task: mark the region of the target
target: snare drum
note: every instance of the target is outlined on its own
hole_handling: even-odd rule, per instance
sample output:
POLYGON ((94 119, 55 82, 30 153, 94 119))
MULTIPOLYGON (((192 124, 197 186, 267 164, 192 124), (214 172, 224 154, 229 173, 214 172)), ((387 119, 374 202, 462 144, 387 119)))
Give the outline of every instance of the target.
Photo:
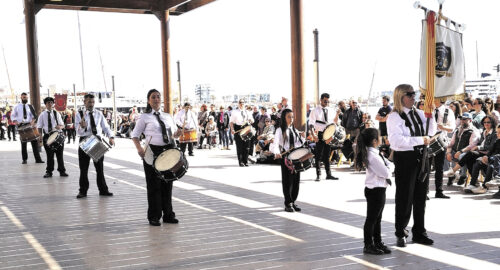
POLYGON ((251 139, 256 133, 256 131, 254 127, 248 124, 244 126, 239 130, 240 137, 241 137, 243 141, 247 141, 251 139))
POLYGON ((447 144, 447 142, 443 137, 438 135, 431 139, 435 140, 429 145, 428 153, 428 157, 434 157, 440 153, 446 150, 448 142, 447 144))
POLYGON ((61 131, 56 130, 56 131, 51 132, 47 140, 46 145, 54 152, 60 149, 64 144, 65 140, 65 136, 63 132, 61 131))
POLYGON ((79 146, 88 156, 92 158, 94 162, 98 162, 111 147, 108 143, 96 136, 93 135, 83 140, 79 145, 79 146))
POLYGON ((180 143, 186 143, 193 142, 197 142, 197 134, 196 130, 192 129, 194 130, 184 130, 184 131, 179 138, 180 143))
POLYGON ((330 139, 334 136, 337 129, 337 128, 336 124, 332 123, 328 125, 327 125, 323 132, 323 135, 322 140, 325 141, 329 140, 330 139))
POLYGON ((300 147, 291 151, 286 158, 285 163, 289 163, 295 172, 301 172, 311 168, 314 155, 311 152, 309 148, 304 147, 300 147))
POLYGON ((336 145, 340 144, 344 142, 346 137, 346 133, 344 127, 340 126, 337 126, 334 134, 333 139, 330 144, 336 145))
POLYGON ((177 180, 183 177, 187 171, 189 166, 188 162, 184 155, 180 150, 174 148, 163 151, 158 157, 156 157, 153 163, 153 167, 159 176, 160 176, 166 181, 172 181, 177 180))
POLYGON ((18 128, 19 135, 22 142, 29 142, 40 139, 40 135, 37 128, 34 126, 29 125, 31 124, 27 124, 23 125, 20 125, 18 128))

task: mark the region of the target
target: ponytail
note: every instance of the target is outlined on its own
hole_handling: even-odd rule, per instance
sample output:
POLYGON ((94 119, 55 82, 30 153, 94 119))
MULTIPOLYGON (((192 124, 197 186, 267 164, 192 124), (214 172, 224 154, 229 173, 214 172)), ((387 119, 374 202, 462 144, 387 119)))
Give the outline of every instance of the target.
POLYGON ((366 128, 361 132, 357 138, 357 142, 355 152, 354 166, 356 170, 360 171, 368 166, 368 150, 367 148, 372 146, 373 140, 378 140, 379 136, 378 130, 374 128, 366 128))

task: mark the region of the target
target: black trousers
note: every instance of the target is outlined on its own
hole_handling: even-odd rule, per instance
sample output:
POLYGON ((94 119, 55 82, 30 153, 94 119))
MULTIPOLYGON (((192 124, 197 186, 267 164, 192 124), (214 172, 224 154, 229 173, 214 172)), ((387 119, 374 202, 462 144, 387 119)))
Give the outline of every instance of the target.
MULTIPOLYGON (((172 181, 167 182, 160 178, 153 167, 143 161, 143 165, 145 173, 147 187, 147 191, 148 209, 147 216, 148 220, 159 221, 163 213, 163 219, 165 220, 175 218, 175 213, 173 212, 172 201, 172 181)), ((163 146, 150 145, 151 149, 153 152, 154 156, 158 156, 167 148, 163 146)))
POLYGON ((443 169, 446 153, 446 151, 441 151, 441 152, 437 154, 434 158, 435 178, 435 189, 436 193, 441 192, 443 192, 443 169))
POLYGON ((459 160, 458 164, 462 167, 467 166, 467 168, 470 174, 472 175, 473 173, 473 167, 477 159, 478 158, 483 156, 486 154, 481 154, 483 153, 469 151, 459 160))
POLYGON ((395 234, 398 238, 406 236, 406 228, 409 222, 413 209, 413 219, 414 223, 412 229, 413 236, 420 236, 426 233, 425 225, 425 215, 426 199, 429 182, 429 176, 423 181, 417 179, 418 173, 421 167, 421 154, 417 151, 394 151, 395 177, 396 192, 395 199, 396 203, 395 224, 396 231, 395 234))
MULTIPOLYGON (((234 138, 234 139, 236 143, 238 159, 239 164, 240 163, 246 164, 248 163, 249 147, 249 141, 243 141, 239 133, 235 133, 234 138)), ((234 128, 237 129, 239 128, 234 128)))
POLYGON ((385 205, 386 197, 386 188, 380 187, 370 189, 366 187, 365 188, 364 192, 367 203, 367 211, 366 218, 364 226, 364 241, 365 245, 369 245, 382 242, 381 235, 381 222, 383 210, 385 205))
MULTIPOLYGON (((33 153, 36 161, 42 161, 40 154, 40 152, 39 145, 37 140, 35 140, 30 142, 32 147, 33 153)), ((27 146, 27 142, 21 142, 22 154, 22 160, 25 161, 28 159, 27 146)))
POLYGON ((3 128, 4 124, 0 124, 0 138, 1 140, 5 139, 5 130, 3 128))
POLYGON ((188 151, 189 154, 193 154, 193 142, 188 142, 190 143, 180 143, 180 148, 183 154, 185 153, 186 147, 187 145, 188 151))
POLYGON ((76 135, 76 130, 74 129, 66 129, 65 132, 66 130, 66 135, 68 139, 68 143, 72 142, 71 141, 71 139, 72 137, 74 142, 75 141, 76 135))
POLYGON ((470 185, 476 186, 480 171, 483 171, 485 177, 484 179, 484 183, 491 181, 492 177, 493 177, 494 167, 493 165, 484 164, 482 161, 478 160, 477 159, 474 163, 473 168, 470 172, 471 172, 471 176, 470 185))
POLYGON ((10 141, 11 139, 11 132, 12 134, 12 139, 16 140, 16 126, 14 125, 9 125, 7 130, 7 134, 10 141))
POLYGON ((285 165, 284 163, 284 159, 282 158, 280 163, 281 165, 282 186, 284 197, 284 204, 287 205, 295 202, 298 196, 299 191, 300 179, 300 172, 297 172, 293 174, 290 171, 285 165))
POLYGON ((46 171, 48 173, 52 173, 54 170, 54 153, 57 159, 58 167, 57 171, 58 170, 61 174, 62 173, 66 171, 64 164, 63 156, 64 148, 64 142, 62 145, 55 153, 47 144, 47 140, 49 136, 47 133, 43 138, 44 149, 45 149, 47 159, 46 162, 47 162, 46 171))
MULTIPOLYGON (((80 187, 79 192, 86 195, 89 188, 88 171, 91 158, 79 147, 78 154, 80 171, 80 175, 79 182, 80 187)), ((104 193, 108 192, 108 187, 105 180, 103 169, 103 165, 104 155, 101 159, 96 162, 93 162, 96 170, 97 178, 97 183, 98 189, 100 193, 104 193)), ((83 140, 80 138, 80 142, 83 140)))
POLYGON ((325 167, 325 171, 328 176, 331 175, 330 164, 330 158, 331 150, 330 146, 326 144, 323 140, 323 133, 319 131, 318 136, 319 140, 316 144, 315 149, 315 160, 316 172, 317 176, 321 175, 320 162, 321 161, 322 161, 325 167))

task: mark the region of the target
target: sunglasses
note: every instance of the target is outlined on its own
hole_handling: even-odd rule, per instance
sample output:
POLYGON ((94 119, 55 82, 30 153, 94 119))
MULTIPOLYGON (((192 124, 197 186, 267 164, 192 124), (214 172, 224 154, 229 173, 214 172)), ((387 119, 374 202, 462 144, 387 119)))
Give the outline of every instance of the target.
POLYGON ((408 97, 412 97, 416 95, 416 93, 414 92, 408 92, 404 95, 408 97))
POLYGON ((484 121, 483 124, 491 124, 491 122, 489 121, 484 121))

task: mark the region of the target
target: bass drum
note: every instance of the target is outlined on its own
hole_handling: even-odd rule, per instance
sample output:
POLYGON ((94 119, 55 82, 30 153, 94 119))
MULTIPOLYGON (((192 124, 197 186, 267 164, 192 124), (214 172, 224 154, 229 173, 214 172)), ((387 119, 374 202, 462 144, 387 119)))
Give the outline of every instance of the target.
POLYGON ((183 177, 187 171, 189 167, 188 162, 183 153, 179 150, 174 148, 163 151, 153 162, 153 166, 155 170, 160 177, 166 181, 174 181, 179 179, 183 177))
POLYGON ((310 168, 312 167, 313 159, 314 155, 312 154, 310 149, 306 147, 301 147, 296 149, 289 153, 285 160, 285 165, 293 172, 300 172, 305 171, 310 168))

